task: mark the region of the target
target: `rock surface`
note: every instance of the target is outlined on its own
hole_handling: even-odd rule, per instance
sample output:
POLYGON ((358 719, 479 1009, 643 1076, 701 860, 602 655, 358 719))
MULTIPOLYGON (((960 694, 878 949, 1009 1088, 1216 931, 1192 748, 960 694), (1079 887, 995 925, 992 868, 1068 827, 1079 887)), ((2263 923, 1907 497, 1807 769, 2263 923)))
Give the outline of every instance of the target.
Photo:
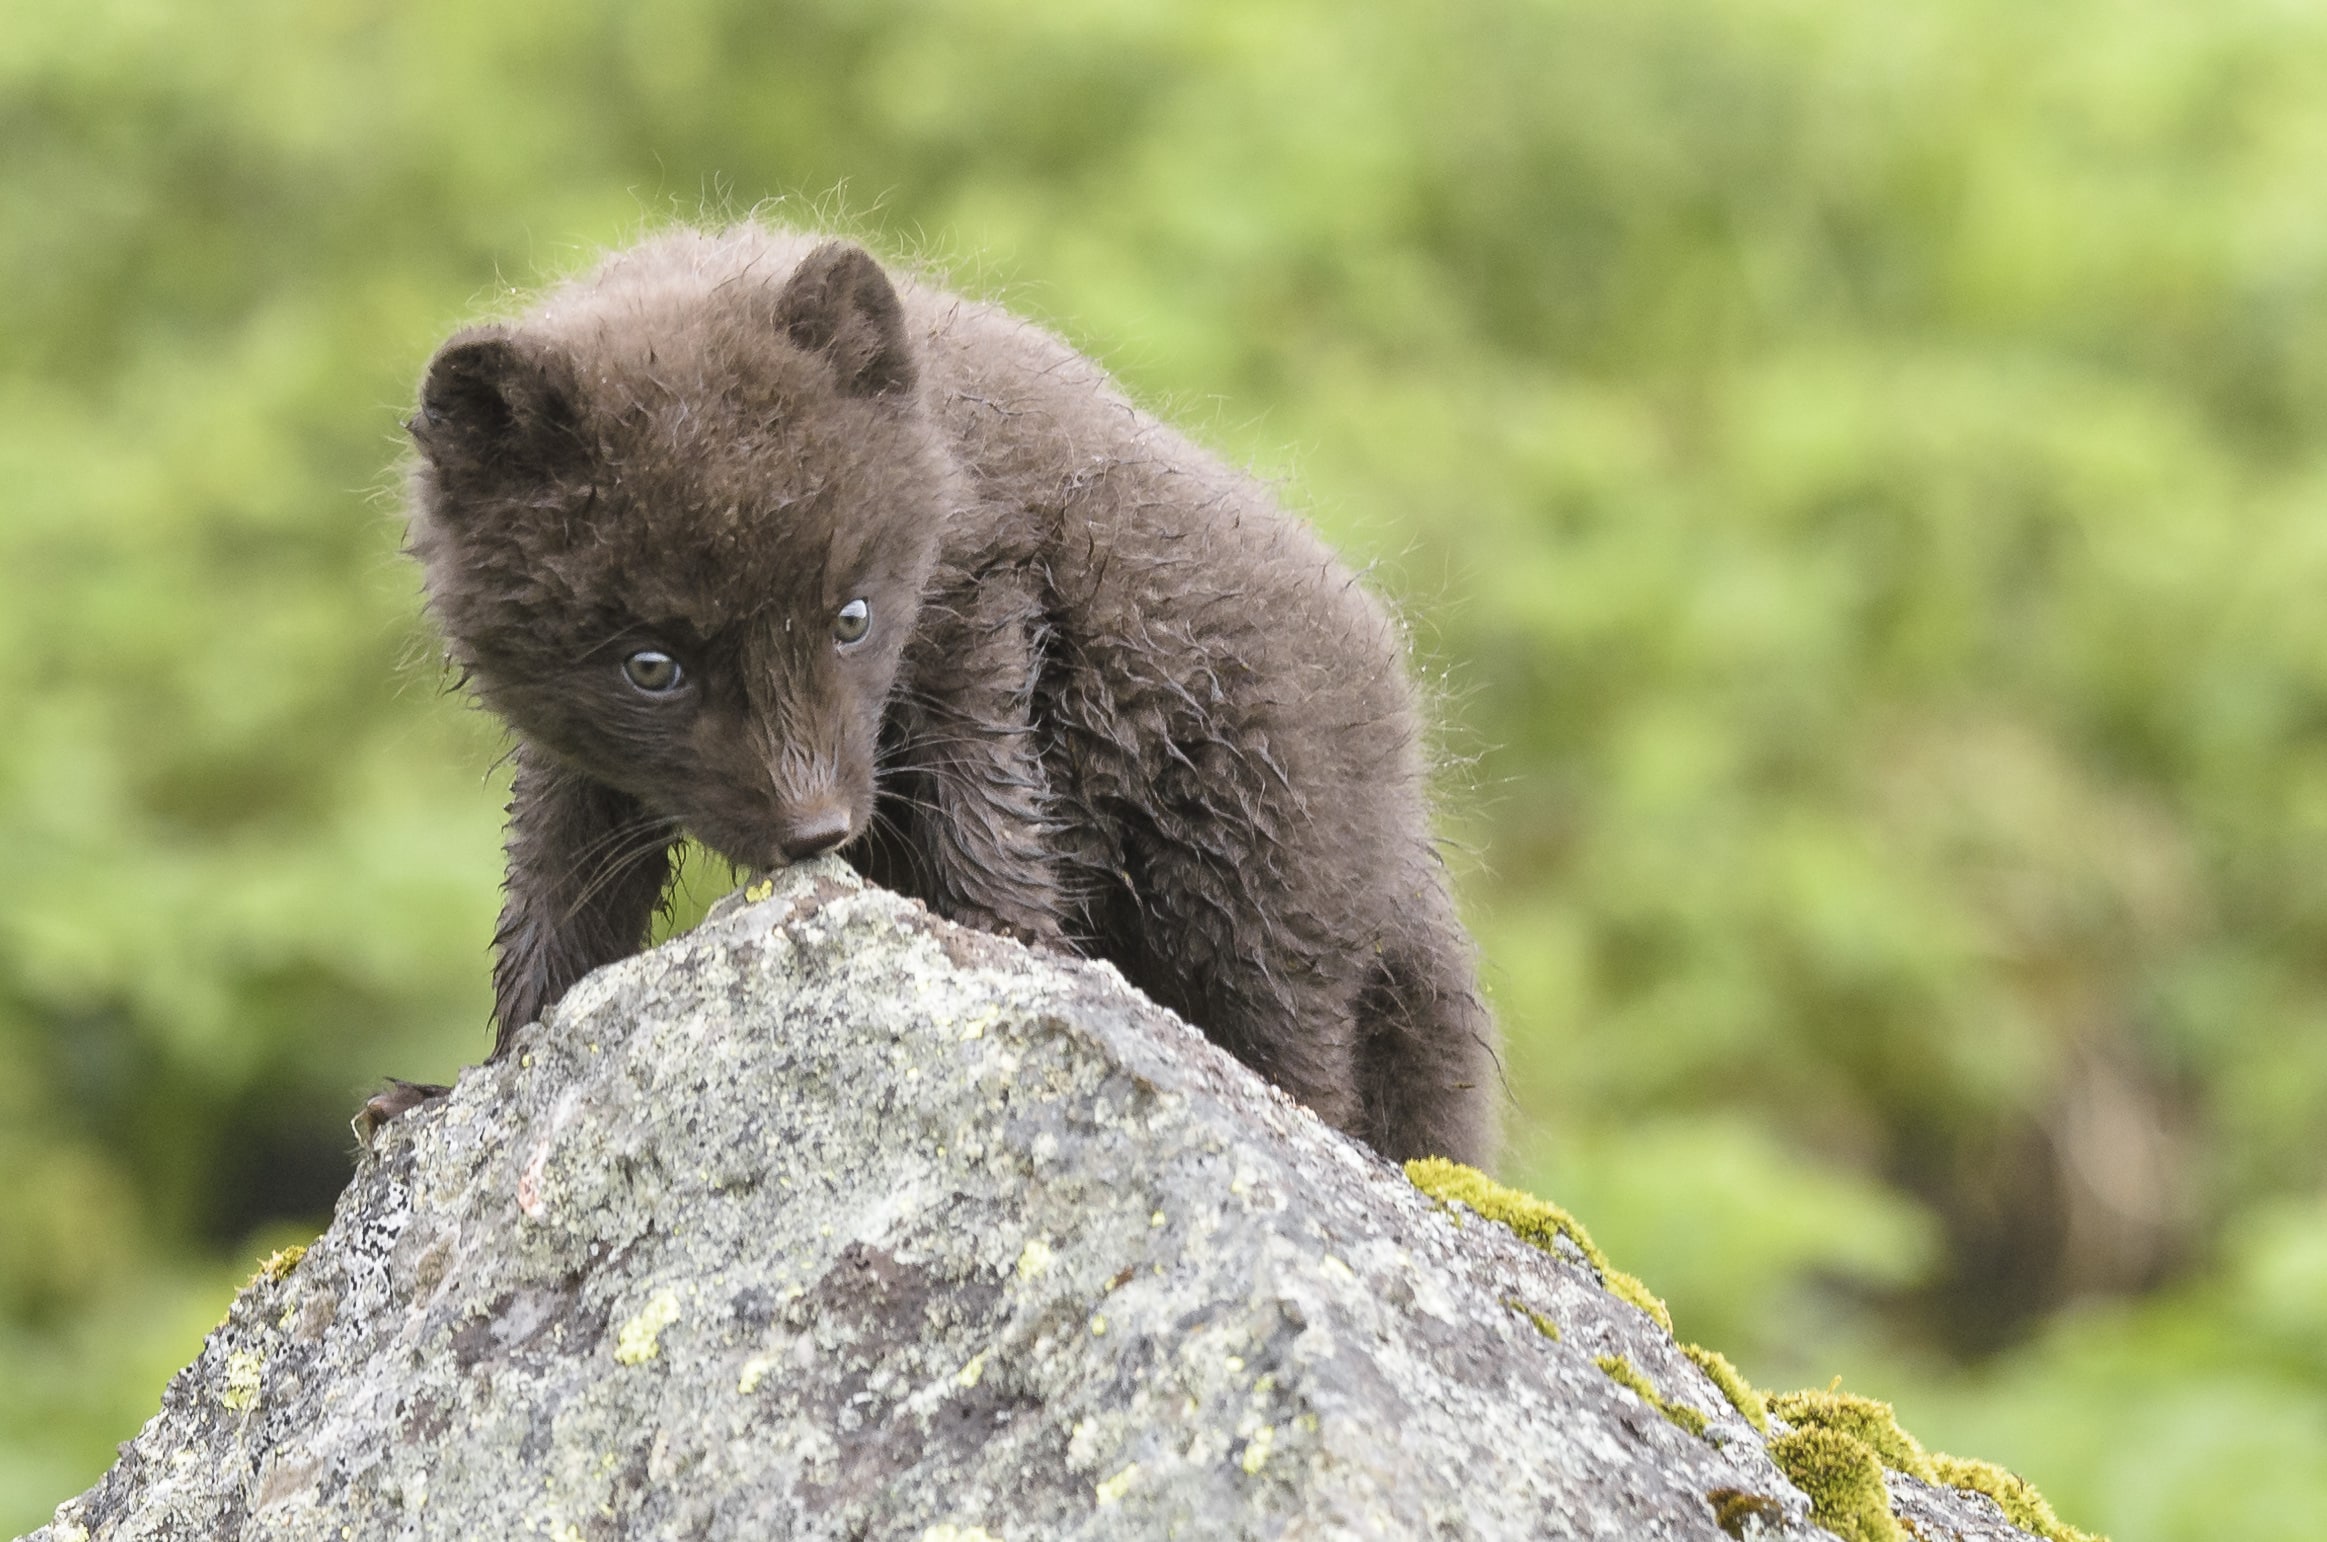
MULTIPOLYGON (((1737 1536, 1825 1537, 1751 1429, 1649 1316, 1608 1293, 1583 1257, 1538 1251, 1496 1224, 1433 1204, 1397 1171, 1295 1107, 1101 966, 1050 958, 945 923, 825 862, 780 875, 767 899, 731 898, 696 932, 588 978, 505 1062, 470 1070, 454 1093, 378 1132, 324 1237, 256 1278, 113 1470, 33 1536, 43 1542, 125 1538, 904 1538, 932 1542, 1070 1537, 1724 1538, 1709 1497, 1727 1489, 1737 1536), (1615 1354, 1708 1424, 1690 1435, 1599 1368, 1615 1354)), ((1986 1499, 1889 1474, 1900 1507, 1932 1541, 2021 1537, 1986 1499)))

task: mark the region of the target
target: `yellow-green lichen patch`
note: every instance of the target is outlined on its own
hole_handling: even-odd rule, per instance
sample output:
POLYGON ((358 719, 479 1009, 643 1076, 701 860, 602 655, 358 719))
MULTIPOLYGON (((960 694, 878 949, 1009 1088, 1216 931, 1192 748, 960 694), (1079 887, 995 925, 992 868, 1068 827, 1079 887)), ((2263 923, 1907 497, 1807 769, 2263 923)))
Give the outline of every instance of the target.
POLYGON ((1274 1425, 1262 1424, 1249 1435, 1238 1463, 1247 1476, 1257 1476, 1266 1464, 1273 1447, 1275 1432, 1274 1425))
POLYGON ((1141 1470, 1139 1464, 1135 1462, 1126 1466, 1111 1477, 1095 1485, 1095 1495, 1097 1503, 1102 1506, 1109 1506, 1120 1502, 1137 1480, 1141 1470))
POLYGON ((1994 1463, 1935 1454, 1929 1459, 1940 1484, 1981 1493, 1994 1500, 2016 1526, 2053 1542, 2106 1542, 2102 1538, 2061 1522, 2041 1493, 2025 1480, 1994 1463))
POLYGON ((1585 1256, 1610 1292, 1638 1307, 1669 1334, 1673 1329, 1668 1309, 1637 1278, 1614 1268, 1575 1218, 1559 1206, 1495 1182, 1476 1169, 1440 1157, 1409 1160, 1404 1169, 1411 1182, 1440 1204, 1459 1203, 1483 1217, 1501 1223, 1525 1241, 1545 1251, 1553 1251, 1557 1236, 1565 1235, 1585 1256))
POLYGON ((1692 1406, 1665 1401, 1645 1375, 1621 1355, 1604 1355, 1596 1358, 1595 1363, 1612 1380, 1632 1391, 1651 1407, 1689 1434, 1702 1436, 1707 1424, 1706 1417, 1692 1406))
POLYGON ((1681 1351, 1703 1371, 1747 1423, 1766 1438, 1769 1433, 1768 1407, 1764 1399, 1721 1353, 1696 1344, 1681 1344, 1681 1351))
POLYGON ((1814 1520, 1847 1542, 1903 1542, 1903 1533, 1892 1515, 1881 1463, 1869 1445, 1842 1431, 1812 1425, 1800 1428, 1771 1442, 1768 1448, 1773 1460, 1812 1502, 1814 1520))
POLYGON ((640 1311, 618 1329, 614 1358, 623 1365, 639 1365, 659 1354, 659 1337, 662 1330, 677 1320, 681 1312, 676 1292, 668 1286, 656 1292, 640 1311))
POLYGON ((252 1349, 230 1351, 227 1362, 225 1385, 220 1394, 220 1404, 230 1411, 243 1412, 254 1406, 259 1396, 264 1359, 260 1352, 252 1349))
POLYGON ((1770 1410, 1796 1427, 1815 1427, 1847 1435, 1865 1444, 1883 1465, 1931 1483, 1937 1481, 1931 1458, 1911 1435, 1901 1428, 1890 1403, 1832 1390, 1794 1392, 1775 1395, 1767 1401, 1770 1410))
POLYGON ((1783 1506, 1769 1496, 1733 1488, 1717 1488, 1707 1492, 1706 1498, 1713 1511, 1716 1522, 1724 1532, 1733 1537, 1744 1537, 1749 1524, 1757 1523, 1765 1529, 1773 1530, 1782 1529, 1788 1520, 1783 1506))

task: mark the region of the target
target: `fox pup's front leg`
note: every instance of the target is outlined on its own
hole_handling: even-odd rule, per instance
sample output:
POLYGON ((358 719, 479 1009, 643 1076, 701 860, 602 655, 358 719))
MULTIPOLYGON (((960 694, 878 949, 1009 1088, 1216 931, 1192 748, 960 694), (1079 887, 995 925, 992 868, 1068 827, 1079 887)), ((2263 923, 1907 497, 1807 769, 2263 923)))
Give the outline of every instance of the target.
POLYGON ((521 744, 508 814, 504 908, 494 937, 495 1059, 506 1053, 516 1030, 537 1019, 589 971, 639 951, 670 878, 670 849, 678 834, 676 822, 650 813, 638 799, 562 766, 532 747, 521 744))
POLYGON ((1031 587, 1019 574, 983 574, 937 589, 926 603, 895 711, 901 777, 909 784, 904 813, 922 861, 914 878, 929 904, 950 918, 1040 945, 1063 946, 1062 903, 1051 823, 1050 794, 1030 716, 1042 621, 1031 587))

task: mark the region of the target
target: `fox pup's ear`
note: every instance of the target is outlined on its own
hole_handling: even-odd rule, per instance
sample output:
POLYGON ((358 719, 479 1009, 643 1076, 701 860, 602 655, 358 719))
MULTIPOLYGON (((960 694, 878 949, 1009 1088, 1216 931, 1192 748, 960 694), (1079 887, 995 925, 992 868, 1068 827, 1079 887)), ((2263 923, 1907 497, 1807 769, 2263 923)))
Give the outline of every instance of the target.
POLYGON ((562 357, 549 350, 527 346, 500 326, 471 328, 450 339, 432 359, 421 389, 420 411, 407 425, 424 456, 440 470, 484 475, 537 474, 570 446, 576 419, 571 374, 562 357))
POLYGON ((837 240, 817 247, 790 277, 777 300, 777 320, 795 345, 831 359, 845 393, 863 396, 911 390, 916 376, 900 301, 886 276, 865 249, 837 240))

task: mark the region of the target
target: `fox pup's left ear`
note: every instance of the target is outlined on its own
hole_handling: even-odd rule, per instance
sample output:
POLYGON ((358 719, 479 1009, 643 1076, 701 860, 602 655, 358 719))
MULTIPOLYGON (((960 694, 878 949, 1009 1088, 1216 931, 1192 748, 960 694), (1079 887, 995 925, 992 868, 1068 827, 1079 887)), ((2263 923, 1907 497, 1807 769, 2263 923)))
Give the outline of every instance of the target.
POLYGON ((830 358, 845 393, 865 396, 911 390, 917 376, 900 303, 892 285, 875 260, 863 248, 838 240, 815 248, 786 283, 777 301, 777 319, 795 345, 830 358))

